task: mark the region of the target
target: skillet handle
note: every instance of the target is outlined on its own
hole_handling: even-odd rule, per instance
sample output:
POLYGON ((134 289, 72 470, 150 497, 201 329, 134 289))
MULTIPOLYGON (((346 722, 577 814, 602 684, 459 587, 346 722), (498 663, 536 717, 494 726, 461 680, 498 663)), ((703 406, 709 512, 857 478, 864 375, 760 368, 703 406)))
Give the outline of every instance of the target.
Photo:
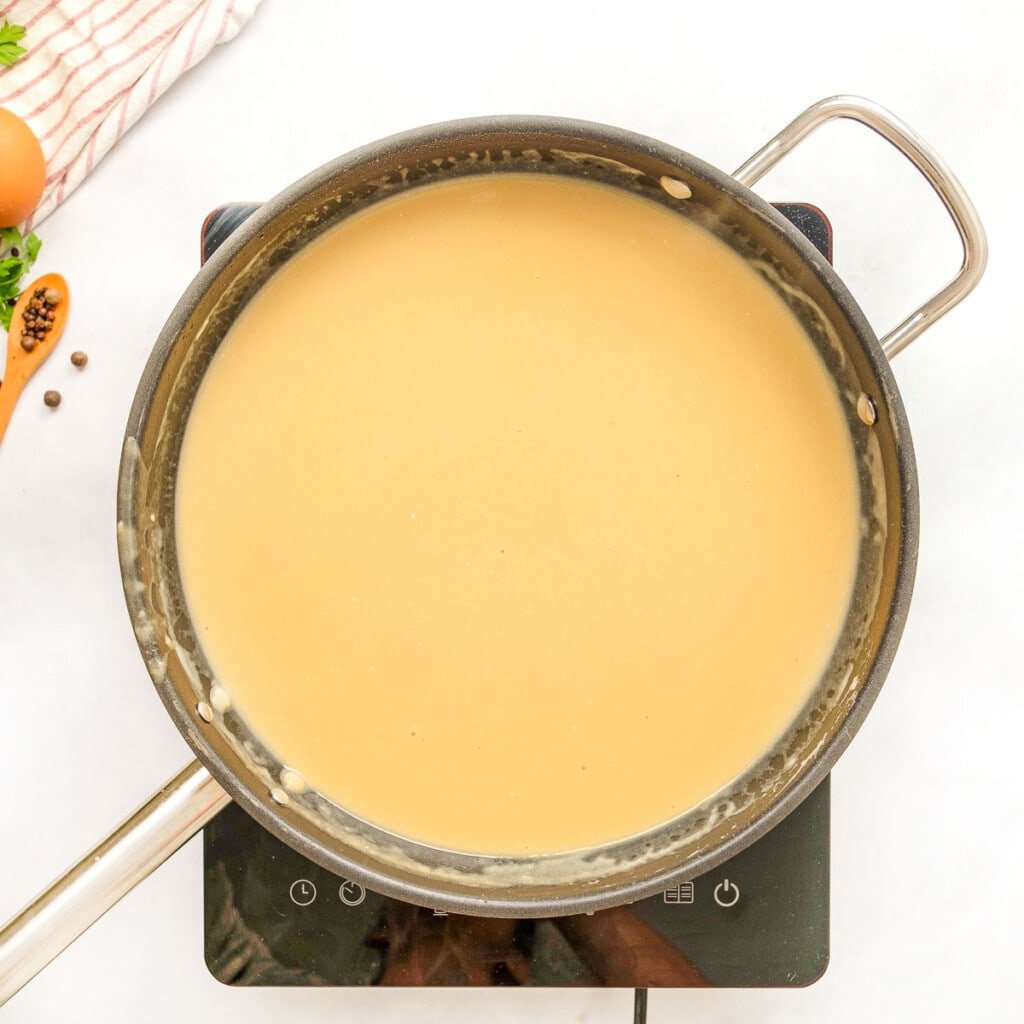
POLYGON ((981 278, 987 261, 987 240, 975 208, 951 170, 926 142, 908 126, 880 105, 861 97, 841 95, 824 99, 809 107, 734 172, 733 177, 744 186, 751 186, 818 127, 833 119, 852 119, 872 129, 901 152, 928 181, 944 205, 959 233, 963 248, 963 261, 957 276, 880 340, 882 349, 890 360, 971 292, 981 278))
POLYGON ((135 886, 176 851, 231 801, 229 796, 198 761, 192 762, 11 920, 0 931, 0 1007, 135 886))

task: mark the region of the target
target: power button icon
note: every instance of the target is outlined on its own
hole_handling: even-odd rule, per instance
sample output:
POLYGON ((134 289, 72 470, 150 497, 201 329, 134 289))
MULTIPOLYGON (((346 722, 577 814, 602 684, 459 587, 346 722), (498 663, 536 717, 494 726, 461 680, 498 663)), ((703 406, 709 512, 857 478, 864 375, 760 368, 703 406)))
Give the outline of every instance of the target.
POLYGON ((740 896, 740 892, 739 888, 736 884, 731 882, 726 878, 715 887, 713 894, 715 902, 720 906, 724 908, 729 908, 734 906, 738 903, 740 896))

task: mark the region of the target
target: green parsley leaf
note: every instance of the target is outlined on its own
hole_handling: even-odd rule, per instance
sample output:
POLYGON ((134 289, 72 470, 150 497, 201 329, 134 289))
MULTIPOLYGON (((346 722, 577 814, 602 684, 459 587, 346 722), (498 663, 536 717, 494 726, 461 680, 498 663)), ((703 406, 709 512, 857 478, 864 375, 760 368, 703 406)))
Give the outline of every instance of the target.
POLYGON ((8 258, 0 261, 0 287, 7 287, 17 285, 22 275, 23 267, 23 260, 16 258, 8 258))
POLYGON ((23 26, 12 24, 6 21, 0 28, 0 65, 13 66, 26 51, 25 47, 19 45, 19 41, 24 37, 26 30, 23 26))
POLYGON ((21 290, 20 283, 35 261, 42 244, 34 232, 23 238, 19 230, 14 227, 0 229, 0 325, 9 330, 14 307, 21 290))

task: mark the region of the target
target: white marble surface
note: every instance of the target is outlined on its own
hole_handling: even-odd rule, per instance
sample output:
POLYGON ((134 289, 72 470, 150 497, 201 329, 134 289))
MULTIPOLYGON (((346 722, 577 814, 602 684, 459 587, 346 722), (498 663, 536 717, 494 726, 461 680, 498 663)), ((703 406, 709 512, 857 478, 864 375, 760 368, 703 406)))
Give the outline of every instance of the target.
MULTIPOLYGON (((42 270, 62 270, 74 288, 75 310, 62 350, 32 383, 0 452, 0 743, 5 766, 0 841, 0 919, 4 919, 186 760, 187 751, 153 694, 122 607, 113 530, 114 484, 122 430, 139 372, 162 322, 196 268, 202 215, 221 201, 266 198, 305 171, 351 147, 407 127, 458 116, 502 112, 562 113, 627 126, 679 145, 728 170, 813 99, 838 91, 859 91, 891 106, 941 150, 975 199, 992 239, 991 268, 976 295, 899 358, 896 369, 913 425, 921 472, 922 544, 917 591, 904 643, 881 699, 833 777, 833 965, 820 983, 803 992, 654 992, 650 1021, 791 1022, 1012 1020, 1024 1013, 1019 987, 1024 801, 1016 776, 1024 702, 1020 659, 1024 442, 1020 411, 1024 363, 1020 277, 1024 208, 1015 192, 1024 112, 1023 16, 1015 3, 815 3, 618 5, 610 14, 583 3, 394 5, 268 0, 243 35, 177 84, 43 228, 42 270), (40 395, 52 386, 65 392, 59 412, 44 410, 40 395), (66 360, 73 348, 88 350, 91 364, 78 376, 66 360)), ((164 1021, 506 1021, 624 1023, 631 1004, 626 992, 239 991, 212 982, 201 960, 200 846, 193 841, 1 1011, 4 1024, 63 1020, 164 1021)), ((879 328, 890 325, 956 267, 956 241, 924 185, 878 141, 852 125, 828 128, 760 187, 767 198, 817 201, 835 222, 838 268, 879 328)))

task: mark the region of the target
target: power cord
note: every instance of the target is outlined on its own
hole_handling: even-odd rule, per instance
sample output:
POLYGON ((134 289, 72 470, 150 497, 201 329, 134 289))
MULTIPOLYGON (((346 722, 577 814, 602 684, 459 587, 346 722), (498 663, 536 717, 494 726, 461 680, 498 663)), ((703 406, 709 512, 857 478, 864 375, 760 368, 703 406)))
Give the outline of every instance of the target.
POLYGON ((647 1002, 648 990, 645 988, 639 988, 635 990, 633 1024, 646 1024, 647 1016, 647 1002))

